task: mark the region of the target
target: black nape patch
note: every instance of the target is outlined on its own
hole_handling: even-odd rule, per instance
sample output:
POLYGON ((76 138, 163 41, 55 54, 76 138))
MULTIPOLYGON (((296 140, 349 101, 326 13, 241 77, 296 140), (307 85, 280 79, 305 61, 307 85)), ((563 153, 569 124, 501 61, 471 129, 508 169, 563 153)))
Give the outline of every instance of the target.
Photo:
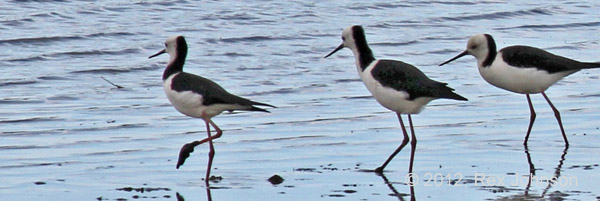
POLYGON ((175 60, 171 63, 168 65, 163 74, 163 78, 161 79, 166 80, 170 76, 173 74, 184 71, 183 70, 183 66, 184 66, 187 54, 188 48, 185 38, 182 36, 178 36, 176 39, 176 53, 175 60))
POLYGON ((364 71, 367 66, 372 62, 375 60, 375 59, 371 50, 368 45, 365 34, 364 30, 361 26, 357 25, 352 27, 353 35, 359 54, 359 60, 360 66, 362 71, 364 71))
POLYGON ((497 54, 497 48, 494 40, 492 36, 488 34, 484 34, 487 40, 488 50, 489 51, 487 56, 482 65, 485 67, 491 66, 492 63, 497 54))

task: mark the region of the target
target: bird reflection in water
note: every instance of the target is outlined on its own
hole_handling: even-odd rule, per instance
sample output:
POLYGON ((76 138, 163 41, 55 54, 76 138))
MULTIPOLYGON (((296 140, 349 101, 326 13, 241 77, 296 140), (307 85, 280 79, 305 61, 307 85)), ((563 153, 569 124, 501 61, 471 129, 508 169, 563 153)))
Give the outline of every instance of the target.
POLYGON ((561 173, 562 167, 564 163, 568 149, 568 146, 566 146, 563 151, 563 152, 559 161, 559 163, 555 169, 554 176, 552 180, 551 178, 548 182, 548 184, 544 190, 541 196, 544 197, 548 191, 554 184, 559 178, 561 173))
MULTIPOLYGON (((496 200, 516 200, 543 199, 548 195, 547 193, 552 187, 560 179, 562 168, 568 152, 568 146, 565 147, 557 165, 554 172, 553 177, 546 179, 547 184, 540 196, 534 195, 530 195, 529 193, 533 182, 537 182, 538 184, 543 181, 539 179, 541 178, 536 178, 536 169, 534 164, 533 164, 529 148, 526 146, 524 146, 524 151, 526 155, 529 168, 528 182, 524 191, 523 194, 512 195, 510 196, 497 198, 496 200)), ((563 200, 569 194, 562 193, 558 193, 560 194, 555 194, 549 195, 552 200, 563 200)))
POLYGON ((524 195, 527 196, 528 196, 529 190, 531 186, 532 177, 535 176, 535 167, 532 161, 531 156, 528 149, 527 145, 524 145, 524 151, 526 155, 528 164, 529 164, 529 176, 528 183, 525 190, 524 195))
MULTIPOLYGON (((406 198, 407 194, 398 192, 398 191, 393 185, 393 183, 388 180, 384 173, 375 173, 379 176, 384 180, 384 182, 390 189, 393 193, 392 196, 396 197, 401 201, 405 201, 405 196, 406 198)), ((406 184, 409 186, 410 194, 410 201, 416 201, 413 182, 412 177, 410 177, 410 183, 406 184)))
MULTIPOLYGON (((557 196, 563 197, 569 195, 564 193, 554 194, 548 195, 549 190, 559 181, 561 174, 562 168, 568 152, 568 147, 564 147, 564 149, 556 167, 553 176, 546 180, 547 184, 540 196, 529 194, 533 182, 539 182, 542 180, 536 179, 536 169, 534 164, 530 153, 530 149, 526 146, 524 146, 524 149, 529 167, 528 182, 524 191, 522 194, 513 195, 506 197, 500 197, 496 200, 518 200, 539 199, 543 199, 548 196, 553 199, 558 198, 557 196)), ((402 201, 407 200, 407 196, 410 196, 410 201, 415 201, 416 199, 414 188, 412 177, 410 177, 409 183, 406 184, 409 186, 410 194, 402 193, 397 190, 394 186, 394 183, 389 181, 385 174, 381 173, 376 174, 379 175, 392 192, 391 195, 397 198, 402 201)))
MULTIPOLYGON (((211 188, 209 187, 206 188, 207 194, 207 201, 212 201, 211 188)), ((185 198, 178 192, 176 192, 176 195, 177 201, 185 201, 185 198)))
MULTIPOLYGON (((568 147, 565 147, 557 165, 554 172, 553 177, 547 180, 547 185, 544 189, 540 196, 534 195, 530 195, 529 193, 533 182, 540 182, 535 179, 536 175, 536 169, 531 156, 529 148, 526 146, 524 146, 524 151, 526 155, 527 161, 529 168, 528 182, 524 191, 522 194, 513 195, 505 197, 499 197, 495 200, 520 200, 539 199, 543 199, 547 196, 551 197, 552 199, 556 199, 559 195, 561 198, 570 195, 561 193, 548 195, 549 191, 552 187, 559 179, 561 175, 562 168, 568 152, 568 147)), ((412 178, 411 176, 408 184, 409 188, 410 194, 402 193, 397 190, 394 186, 394 183, 389 180, 384 173, 375 173, 382 178, 384 182, 392 192, 390 195, 395 197, 402 201, 408 200, 407 197, 410 197, 410 201, 416 201, 416 197, 412 178)), ((206 189, 207 200, 212 201, 211 187, 207 186, 206 189)), ((185 198, 181 194, 177 193, 176 194, 177 201, 185 201, 185 198)))

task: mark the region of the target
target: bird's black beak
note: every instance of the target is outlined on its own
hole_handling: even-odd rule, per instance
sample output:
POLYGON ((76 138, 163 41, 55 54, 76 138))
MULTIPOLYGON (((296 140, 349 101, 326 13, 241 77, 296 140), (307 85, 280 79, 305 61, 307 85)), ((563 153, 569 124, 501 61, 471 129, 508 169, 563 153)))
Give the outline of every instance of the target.
POLYGON ((155 54, 148 57, 148 58, 152 58, 162 54, 166 53, 166 49, 164 49, 155 54))
POLYGON ((465 50, 465 51, 461 53, 453 58, 447 61, 442 63, 443 64, 439 64, 439 66, 441 66, 451 62, 457 59, 466 55, 468 55, 468 51, 465 50))
POLYGON ((344 48, 344 44, 343 43, 340 45, 334 50, 330 53, 323 58, 326 58, 332 55, 338 51, 344 48))

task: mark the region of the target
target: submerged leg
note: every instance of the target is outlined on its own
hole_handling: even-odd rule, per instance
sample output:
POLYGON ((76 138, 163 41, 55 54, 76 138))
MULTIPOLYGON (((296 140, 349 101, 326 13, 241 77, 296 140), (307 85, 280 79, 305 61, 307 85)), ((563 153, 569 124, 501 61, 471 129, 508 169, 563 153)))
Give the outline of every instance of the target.
POLYGON ((207 192, 207 199, 208 201, 212 201, 211 188, 209 187, 206 188, 207 192))
POLYGON ((199 141, 194 141, 190 143, 184 144, 180 150, 178 161, 176 167, 177 169, 184 164, 185 160, 189 157, 190 153, 193 152, 195 147, 208 141, 212 142, 212 140, 221 137, 222 133, 222 130, 213 122, 209 119, 205 119, 206 129, 207 127, 207 132, 209 132, 209 137, 206 138, 199 141), (210 136, 210 129, 209 124, 213 126, 217 132, 215 136, 210 136))
POLYGON ((546 92, 541 92, 541 93, 546 100, 549 104, 554 112, 556 118, 558 122, 565 144, 566 147, 570 146, 569 145, 566 134, 564 130, 562 122, 559 111, 557 110, 545 93, 546 92))
POLYGON ((395 150, 381 166, 375 169, 375 172, 378 173, 382 173, 384 169, 389 163, 403 148, 409 141, 407 132, 401 117, 401 113, 397 113, 397 116, 399 120, 401 126, 402 132, 403 130, 404 139, 400 146, 395 150))
POLYGON ((530 110, 530 120, 527 132, 525 138, 524 142, 524 146, 527 146, 528 141, 530 133, 536 117, 536 114, 532 104, 531 99, 529 94, 526 94, 527 99, 530 110))
POLYGON ((528 146, 524 145, 524 151, 526 155, 527 161, 529 165, 529 169, 528 182, 526 186, 524 194, 527 195, 528 195, 531 185, 533 178, 535 175, 535 167, 532 161, 531 156, 528 149, 528 146))

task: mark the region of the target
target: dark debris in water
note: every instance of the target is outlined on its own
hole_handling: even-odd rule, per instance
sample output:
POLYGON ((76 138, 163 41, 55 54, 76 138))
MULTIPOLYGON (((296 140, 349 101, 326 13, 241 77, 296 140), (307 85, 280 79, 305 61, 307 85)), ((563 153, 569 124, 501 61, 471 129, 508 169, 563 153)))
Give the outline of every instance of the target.
MULTIPOLYGON (((337 170, 346 171, 351 170, 351 168, 347 168, 339 169, 337 167, 333 167, 333 164, 326 164, 328 165, 323 165, 319 166, 324 170, 331 171, 339 171, 337 170)), ((361 165, 357 164, 355 168, 356 170, 361 165)))
POLYGON ((142 187, 138 188, 130 187, 124 187, 122 188, 117 188, 116 190, 120 191, 133 192, 135 192, 133 191, 142 193, 146 192, 161 191, 170 191, 170 189, 169 188, 159 187, 153 188, 155 187, 142 187))
POLYGON ((118 89, 121 89, 125 87, 118 85, 114 83, 102 76, 100 76, 101 78, 110 84, 118 89))
POLYGON ((135 195, 131 197, 134 199, 144 199, 142 198, 146 199, 150 198, 151 199, 157 199, 162 197, 163 198, 168 199, 172 197, 170 195, 156 196, 145 196, 135 195))
MULTIPOLYGON (((136 193, 130 197, 134 200, 145 199, 168 199, 172 198, 172 195, 166 195, 168 194, 160 195, 161 194, 155 195, 139 195, 146 193, 146 194, 151 193, 161 192, 163 191, 167 192, 171 191, 171 189, 163 187, 121 187, 123 188, 118 188, 115 190, 120 191, 127 192, 131 192, 136 193)), ((122 197, 116 198, 109 198, 102 196, 100 196, 95 199, 99 201, 105 200, 109 200, 126 201, 130 199, 122 197)))
POLYGON ((569 169, 576 169, 580 168, 584 170, 592 170, 596 167, 600 166, 599 164, 594 164, 592 165, 574 165, 568 168, 569 169))
POLYGON ((340 168, 342 169, 333 166, 333 164, 329 163, 331 164, 321 165, 320 164, 319 168, 294 168, 293 171, 300 172, 305 172, 322 173, 325 171, 345 171, 356 170, 368 172, 371 171, 372 173, 372 170, 361 170, 360 168, 361 164, 356 164, 354 168, 340 168))
POLYGON ((271 183, 271 184, 276 185, 283 183, 284 179, 280 176, 276 174, 272 176, 267 180, 271 183))
POLYGON ((345 195, 341 194, 331 194, 326 196, 330 197, 345 197, 345 195))
POLYGON ((294 171, 303 172, 317 172, 316 169, 317 168, 295 168, 294 171))
POLYGON ((520 191, 520 189, 507 187, 503 186, 481 186, 480 188, 481 190, 485 190, 494 193, 508 193, 514 191, 520 191))
POLYGON ((216 183, 221 182, 219 181, 223 180, 223 177, 221 176, 217 176, 211 175, 213 176, 210 176, 208 180, 213 182, 216 183))
MULTIPOLYGON (((131 198, 135 200, 144 199, 158 199, 160 198, 169 199, 173 196, 170 195, 156 196, 143 196, 135 195, 131 198)), ((119 198, 111 199, 100 196, 95 199, 99 201, 108 200, 125 201, 129 200, 126 198, 119 198)))
MULTIPOLYGON (((334 190, 330 191, 332 192, 331 194, 321 195, 321 197, 346 197, 346 195, 351 194, 357 193, 359 191, 351 189, 347 189, 345 190, 334 190)), ((358 186, 356 185, 350 185, 353 186, 358 186)), ((349 186, 344 186, 347 187, 349 186)))

